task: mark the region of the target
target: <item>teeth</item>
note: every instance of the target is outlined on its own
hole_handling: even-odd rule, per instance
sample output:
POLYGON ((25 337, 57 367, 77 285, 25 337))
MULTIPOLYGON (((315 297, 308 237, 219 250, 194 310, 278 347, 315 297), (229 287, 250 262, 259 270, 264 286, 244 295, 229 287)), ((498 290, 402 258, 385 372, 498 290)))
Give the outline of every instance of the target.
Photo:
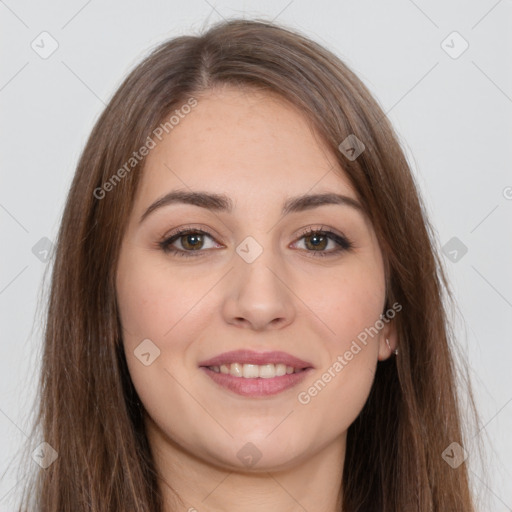
POLYGON ((244 378, 258 378, 259 376, 259 369, 257 365, 249 364, 244 364, 243 367, 242 374, 244 378))
POLYGON ((230 365, 230 374, 237 377, 241 377, 243 376, 242 371, 243 373, 243 365, 241 365, 237 363, 234 363, 230 365))
POLYGON ((296 373, 303 370, 282 364, 270 364, 260 365, 248 364, 232 363, 232 364, 217 366, 212 366, 208 368, 217 373, 229 374, 234 377, 251 378, 273 378, 277 376, 282 376, 288 374, 296 373))

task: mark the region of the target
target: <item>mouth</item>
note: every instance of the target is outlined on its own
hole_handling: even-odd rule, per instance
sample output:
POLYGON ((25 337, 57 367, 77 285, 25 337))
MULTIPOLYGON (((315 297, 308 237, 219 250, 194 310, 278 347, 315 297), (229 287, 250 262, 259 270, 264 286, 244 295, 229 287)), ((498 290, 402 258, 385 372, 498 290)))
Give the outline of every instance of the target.
POLYGON ((225 353, 203 362, 199 364, 200 369, 218 385, 239 395, 253 397, 274 395, 296 386, 300 382, 313 370, 313 365, 284 352, 273 352, 261 353, 245 350, 239 350, 225 353))

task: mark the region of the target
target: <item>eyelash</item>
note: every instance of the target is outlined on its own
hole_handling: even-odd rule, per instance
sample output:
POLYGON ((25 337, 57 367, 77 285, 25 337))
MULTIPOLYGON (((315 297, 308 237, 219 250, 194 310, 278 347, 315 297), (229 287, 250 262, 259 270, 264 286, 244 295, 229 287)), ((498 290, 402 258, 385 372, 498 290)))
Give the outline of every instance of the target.
MULTIPOLYGON (((213 239, 213 235, 205 230, 194 228, 185 227, 179 229, 157 244, 164 253, 176 255, 182 257, 197 257, 207 251, 203 250, 188 250, 177 249, 171 246, 173 242, 186 235, 195 234, 207 235, 213 239)), ((353 250, 355 246, 350 240, 331 231, 327 230, 322 226, 319 230, 309 227, 303 230, 297 240, 314 234, 324 236, 338 244, 338 249, 327 251, 312 251, 305 249, 305 251, 311 253, 315 257, 326 257, 339 254, 341 252, 353 250)))

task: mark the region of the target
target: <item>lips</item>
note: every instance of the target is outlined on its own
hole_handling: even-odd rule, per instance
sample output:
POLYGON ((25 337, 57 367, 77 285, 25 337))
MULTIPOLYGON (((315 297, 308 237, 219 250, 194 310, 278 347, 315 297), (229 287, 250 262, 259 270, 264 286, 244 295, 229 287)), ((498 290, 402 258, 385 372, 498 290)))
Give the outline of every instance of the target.
POLYGON ((296 386, 306 378, 313 370, 313 366, 310 362, 300 359, 285 352, 278 351, 266 352, 258 352, 250 350, 236 350, 221 354, 217 356, 199 363, 200 370, 219 386, 241 396, 253 398, 263 398, 277 395, 296 386))
POLYGON ((275 364, 281 364, 292 367, 295 369, 303 369, 314 368, 310 362, 305 361, 285 352, 280 351, 264 352, 262 353, 249 350, 236 350, 221 354, 212 358, 199 363, 199 367, 209 367, 227 365, 234 363, 258 365, 275 364))

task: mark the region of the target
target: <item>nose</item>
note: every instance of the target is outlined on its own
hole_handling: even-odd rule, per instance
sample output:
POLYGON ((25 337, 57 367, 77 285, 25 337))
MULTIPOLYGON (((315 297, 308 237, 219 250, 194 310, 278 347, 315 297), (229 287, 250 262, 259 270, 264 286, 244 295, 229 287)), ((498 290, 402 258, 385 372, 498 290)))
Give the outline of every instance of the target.
POLYGON ((222 314, 226 322, 233 325, 258 331, 281 329, 294 321, 296 313, 293 290, 289 274, 283 266, 278 264, 276 258, 272 257, 271 250, 265 250, 253 263, 248 263, 237 255, 234 268, 230 275, 225 297, 222 307, 222 314))

